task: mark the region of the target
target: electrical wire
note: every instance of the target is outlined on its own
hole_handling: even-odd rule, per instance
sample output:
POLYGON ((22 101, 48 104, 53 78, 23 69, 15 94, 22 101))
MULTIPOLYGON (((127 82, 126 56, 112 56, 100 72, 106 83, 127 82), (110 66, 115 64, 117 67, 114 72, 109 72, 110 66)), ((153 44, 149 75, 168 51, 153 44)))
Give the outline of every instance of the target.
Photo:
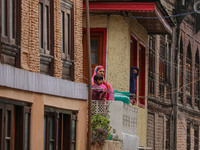
POLYGON ((128 17, 138 19, 162 19, 175 18, 181 16, 191 15, 192 14, 197 12, 193 11, 192 12, 188 12, 174 15, 169 16, 155 17, 150 17, 136 16, 125 16, 128 17))

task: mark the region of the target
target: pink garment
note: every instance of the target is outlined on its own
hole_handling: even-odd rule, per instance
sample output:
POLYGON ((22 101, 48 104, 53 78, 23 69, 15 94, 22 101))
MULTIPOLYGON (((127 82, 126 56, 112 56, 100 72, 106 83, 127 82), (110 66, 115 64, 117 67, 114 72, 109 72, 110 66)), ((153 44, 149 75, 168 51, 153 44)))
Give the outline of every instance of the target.
MULTIPOLYGON (((113 90, 112 85, 107 82, 104 80, 102 85, 104 85, 104 87, 102 87, 106 92, 106 94, 104 98, 104 100, 114 100, 114 94, 113 90)), ((104 69, 104 68, 105 67, 101 66, 96 66, 94 70, 94 71, 91 81, 92 79, 92 85, 95 85, 94 81, 94 77, 97 73, 97 71, 98 67, 100 67, 104 69)))
POLYGON ((106 88, 104 84, 98 85, 96 84, 92 86, 92 100, 104 100, 106 93, 107 92, 103 89, 106 88))

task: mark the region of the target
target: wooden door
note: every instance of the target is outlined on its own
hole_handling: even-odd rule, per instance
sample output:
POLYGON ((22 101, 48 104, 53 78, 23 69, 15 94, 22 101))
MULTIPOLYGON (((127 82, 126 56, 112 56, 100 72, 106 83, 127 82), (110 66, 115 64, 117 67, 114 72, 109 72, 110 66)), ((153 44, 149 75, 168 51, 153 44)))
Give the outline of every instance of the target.
MULTIPOLYGON (((103 65, 103 32, 91 32, 90 35, 91 35, 90 39, 91 47, 91 69, 93 75, 94 69, 97 65, 103 65)), ((86 32, 84 32, 83 35, 83 79, 84 83, 88 83, 88 53, 86 47, 86 32)))

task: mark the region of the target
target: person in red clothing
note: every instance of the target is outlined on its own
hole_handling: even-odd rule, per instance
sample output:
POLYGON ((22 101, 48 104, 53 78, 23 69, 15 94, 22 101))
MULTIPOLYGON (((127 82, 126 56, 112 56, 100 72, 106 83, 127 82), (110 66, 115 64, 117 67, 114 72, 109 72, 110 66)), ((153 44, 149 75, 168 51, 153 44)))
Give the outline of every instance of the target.
POLYGON ((104 84, 103 83, 103 77, 101 75, 97 74, 94 76, 94 83, 95 83, 92 87, 92 100, 104 100, 105 94, 106 96, 106 91, 104 89, 106 88, 104 84))
POLYGON ((96 66, 94 70, 94 73, 91 80, 92 81, 92 85, 96 84, 94 82, 94 76, 97 74, 101 75, 103 78, 103 84, 102 87, 104 84, 104 89, 106 92, 106 96, 105 94, 104 100, 114 100, 114 95, 112 85, 110 84, 106 81, 105 82, 104 76, 105 78, 105 70, 103 66, 99 65, 100 66, 96 66))

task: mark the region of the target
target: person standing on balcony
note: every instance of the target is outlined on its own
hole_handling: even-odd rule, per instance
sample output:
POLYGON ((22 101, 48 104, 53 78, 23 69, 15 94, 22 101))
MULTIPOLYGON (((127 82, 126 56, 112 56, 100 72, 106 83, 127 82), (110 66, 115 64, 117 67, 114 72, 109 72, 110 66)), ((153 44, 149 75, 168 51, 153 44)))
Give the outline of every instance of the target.
POLYGON ((139 69, 136 67, 132 67, 130 71, 130 103, 133 103, 133 99, 135 99, 136 88, 136 84, 137 78, 139 74, 139 69))
POLYGON ((104 76, 105 78, 105 70, 103 66, 100 65, 95 67, 93 75, 91 81, 92 79, 92 85, 96 84, 94 82, 94 76, 97 74, 101 75, 103 78, 103 85, 105 86, 104 90, 106 93, 104 99, 105 100, 114 100, 114 95, 112 85, 110 84, 106 81, 105 82, 104 76))

